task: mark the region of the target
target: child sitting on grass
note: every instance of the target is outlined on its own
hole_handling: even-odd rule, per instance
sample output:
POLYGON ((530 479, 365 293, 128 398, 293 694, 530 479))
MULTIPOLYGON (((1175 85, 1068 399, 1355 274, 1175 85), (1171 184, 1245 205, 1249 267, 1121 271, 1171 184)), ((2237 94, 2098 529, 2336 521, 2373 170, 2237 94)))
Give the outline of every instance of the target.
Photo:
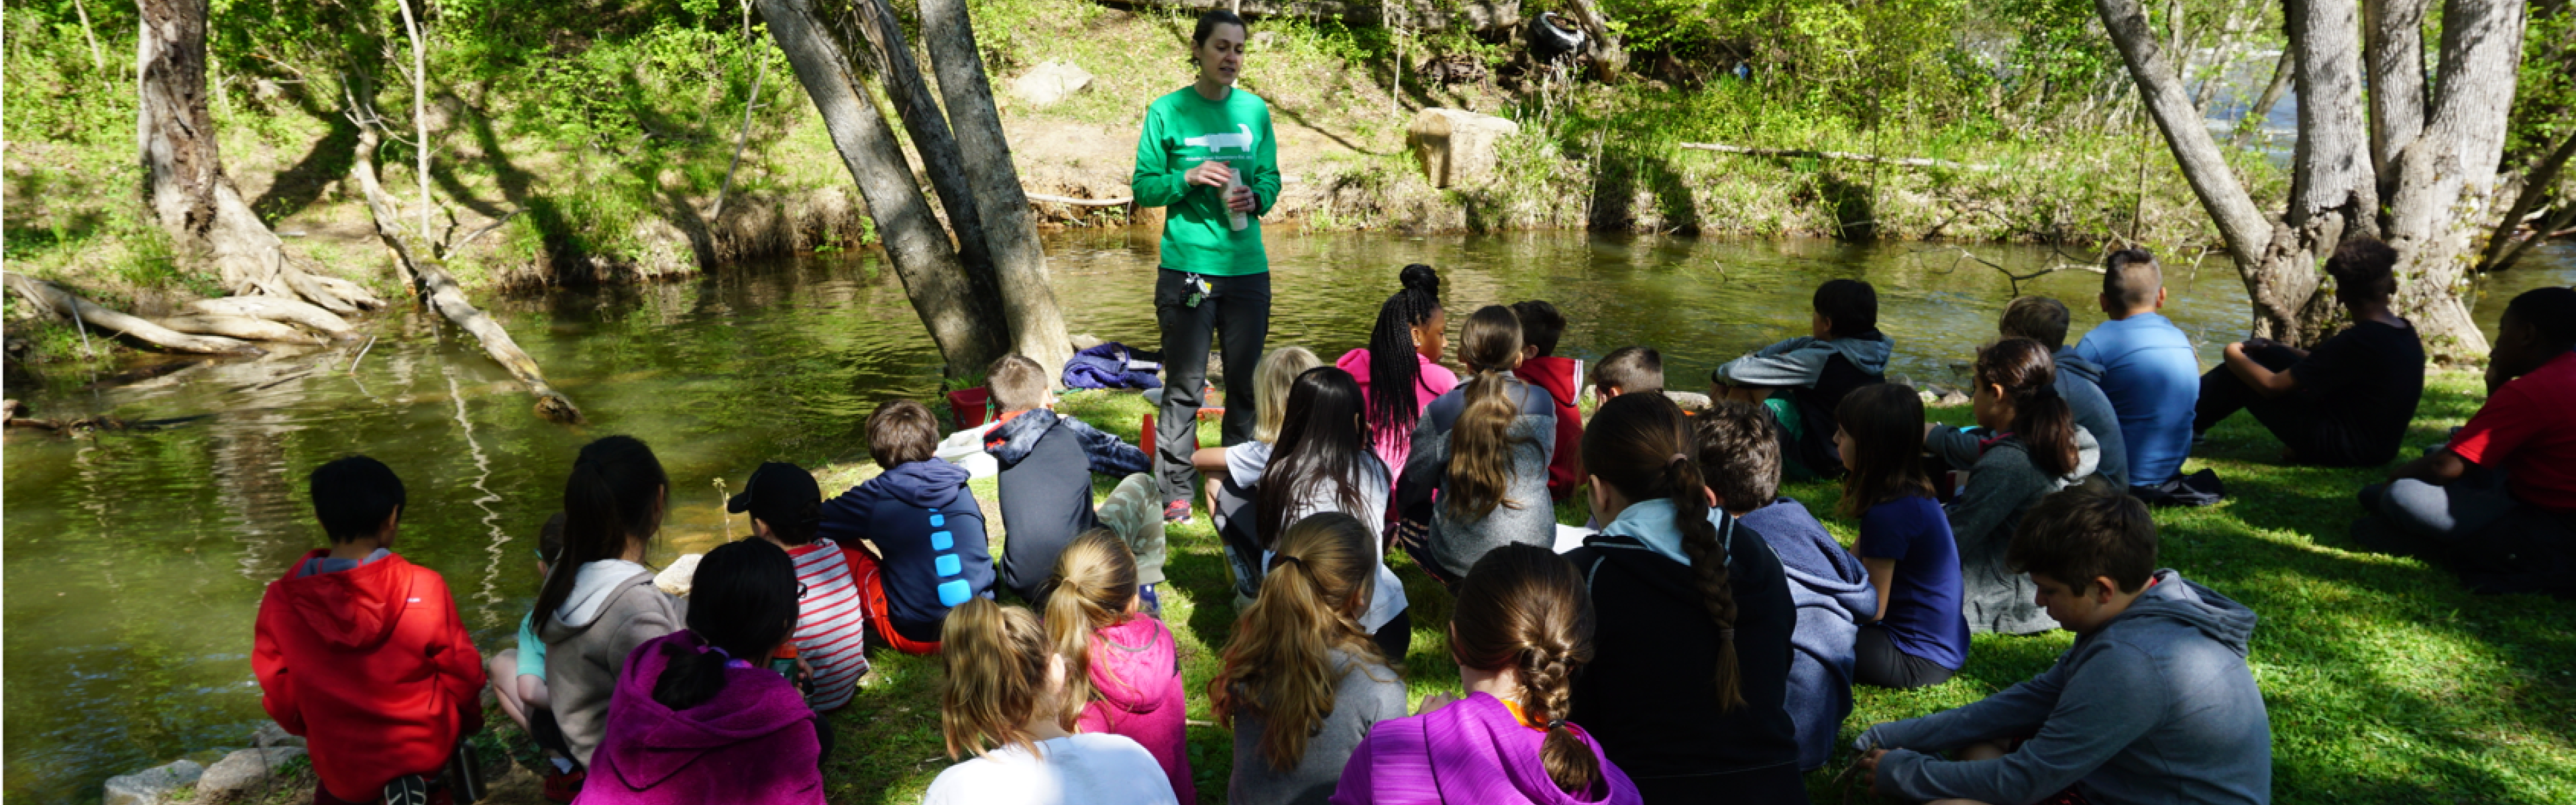
POLYGON ((2007 339, 1980 350, 1975 365, 1972 407, 1982 433, 1938 425, 1927 426, 1922 448, 1955 469, 1969 470, 1968 480, 1946 507, 1950 530, 1957 544, 1964 583, 1962 609, 1973 631, 2031 635, 2057 628, 2034 601, 2029 578, 2007 568, 2003 556, 2022 514, 2046 495, 2082 480, 2095 467, 2099 451, 2089 433, 2074 424, 2071 408, 2055 389, 2053 364, 2045 347, 2029 339, 2007 339))
POLYGON ((1644 392, 1661 392, 1664 388, 1664 376, 1659 352, 1652 347, 1630 346, 1610 352, 1591 373, 1591 388, 1597 404, 1627 393, 1644 392))
MULTIPOLYGON (((570 753, 552 713, 545 685, 545 646, 535 633, 535 612, 531 612, 522 619, 514 648, 502 650, 485 663, 489 686, 503 712, 528 733, 539 749, 548 755, 554 772, 546 775, 547 797, 553 801, 568 802, 573 795, 570 753)), ((536 564, 540 579, 548 574, 550 565, 561 556, 565 515, 559 510, 546 521, 539 533, 536 564)))
POLYGON ((1223 665, 1208 687, 1215 722, 1233 730, 1234 760, 1227 801, 1241 805, 1314 805, 1329 797, 1352 752, 1376 722, 1406 716, 1407 692, 1403 681, 1357 619, 1367 606, 1376 574, 1377 533, 1347 513, 1329 512, 1300 519, 1282 535, 1259 599, 1243 611, 1224 650, 1223 665))
MULTIPOLYGON (((1272 557, 1290 525, 1319 513, 1336 512, 1350 515, 1378 534, 1388 503, 1390 475, 1367 446, 1358 423, 1363 420, 1362 395, 1353 377, 1337 367, 1317 367, 1299 376, 1288 396, 1280 439, 1263 474, 1255 505, 1263 568, 1272 567, 1272 557)), ((1375 578, 1365 607, 1356 620, 1371 633, 1383 656, 1401 658, 1408 652, 1411 637, 1409 601, 1399 581, 1385 565, 1383 540, 1370 539, 1375 578)))
POLYGON ((537 599, 538 634, 547 647, 546 681, 553 711, 577 762, 588 767, 604 734, 607 714, 623 668, 638 646, 684 628, 688 602, 656 587, 654 572, 643 564, 668 512, 670 480, 656 456, 642 440, 618 434, 598 439, 582 447, 564 487, 565 539, 564 559, 554 565, 537 599))
POLYGON ((969 470, 932 456, 939 437, 933 413, 919 403, 906 400, 885 403, 868 417, 864 427, 871 457, 884 471, 821 506, 818 534, 836 543, 846 558, 872 630, 895 649, 919 656, 938 652, 941 623, 952 608, 974 598, 990 598, 995 576, 985 534, 985 519, 968 487, 969 470))
POLYGON ((1970 630, 1962 610, 1963 584, 1959 548, 1921 462, 1923 407, 1914 389, 1903 384, 1879 384, 1848 395, 1838 410, 1836 440, 1845 468, 1839 514, 1861 520, 1853 551, 1864 567, 1876 598, 1855 634, 1854 680, 1860 684, 1901 689, 1941 685, 1964 665, 1970 646, 1970 630))
POLYGON ((1547 487, 1554 444, 1556 407, 1549 394, 1511 374, 1524 355, 1518 320, 1508 308, 1490 305, 1473 314, 1462 334, 1460 355, 1474 372, 1465 384, 1434 400, 1417 423, 1408 460, 1397 483, 1397 497, 1407 528, 1407 545, 1429 575, 1453 584, 1487 551, 1504 544, 1554 545, 1555 519, 1547 487))
POLYGON ((1096 527, 1076 537, 1062 552, 1047 587, 1045 625, 1055 652, 1067 662, 1065 704, 1077 712, 1076 731, 1083 733, 1108 733, 1132 738, 1154 755, 1180 801, 1196 802, 1185 731, 1187 710, 1176 639, 1161 620, 1140 616, 1136 560, 1116 533, 1096 527))
POLYGON ((1792 478, 1833 477, 1842 471, 1830 439, 1836 424, 1833 412, 1853 389, 1882 382, 1893 342, 1876 328, 1877 302, 1873 286, 1861 280, 1837 279, 1820 284, 1812 297, 1811 335, 1787 339, 1721 365, 1711 373, 1711 400, 1731 399, 1762 404, 1771 411, 1781 437, 1792 478))
POLYGON ((2063 344, 2071 316, 2067 307, 2056 300, 2044 297, 2019 297, 2010 303, 1997 328, 2002 339, 2026 338, 2037 342, 2049 351, 2056 369, 2055 387, 2060 397, 2069 404, 2076 425, 2087 432, 2099 446, 2099 458, 2094 472, 2124 489, 2130 485, 2126 452, 2119 415, 2099 385, 2103 376, 2103 367, 2079 357, 2063 344))
POLYGON ((2393 460, 2422 395, 2426 358, 2417 329, 2393 311, 2395 250, 2367 236, 2344 241, 2327 261, 2326 270, 2334 281, 2334 298, 2355 324, 2307 351, 2259 338, 2227 345, 2224 364, 2202 375, 2192 430, 2200 435, 2239 410, 2248 411, 2283 443, 2282 461, 2327 466, 2377 466, 2393 460))
POLYGON ((1289 346, 1271 350, 1256 369, 1254 398, 1258 414, 1252 440, 1235 445, 1199 449, 1193 456, 1194 467, 1211 478, 1211 512, 1235 585, 1237 610, 1247 607, 1256 594, 1263 574, 1255 502, 1260 482, 1285 425, 1287 401, 1294 383, 1305 371, 1321 365, 1318 357, 1303 347, 1289 346))
POLYGON ((1867 782, 1879 794, 1913 801, 1959 799, 1990 803, 2203 803, 2261 805, 2273 794, 2270 732, 2264 698, 2246 664, 2257 616, 2243 605, 2157 565, 2157 532, 2145 505, 2100 482, 2052 494, 2031 512, 2013 538, 2008 561, 2033 579, 2051 618, 2076 634, 2073 646, 2042 674, 1971 705, 1923 717, 1874 725, 1858 739, 1867 782))
POLYGON ((406 500, 403 484, 387 466, 367 456, 348 456, 320 466, 308 477, 315 513, 331 543, 293 563, 284 577, 268 585, 258 611, 252 660, 266 713, 290 733, 308 738, 318 783, 313 799, 318 804, 447 801, 451 792, 437 782, 463 737, 480 730, 483 712, 477 695, 487 680, 479 655, 441 575, 393 553, 406 500))
POLYGON ((675 805, 713 802, 822 804, 825 800, 820 765, 825 753, 822 722, 787 677, 767 666, 770 656, 790 640, 799 617, 798 584, 792 559, 768 540, 752 539, 719 545, 701 559, 692 578, 687 628, 640 645, 626 662, 609 708, 606 734, 594 756, 596 768, 580 798, 580 803, 675 805))
POLYGON ((1727 400, 1696 419, 1694 453, 1716 508, 1734 516, 1741 530, 1760 536, 1779 558, 1796 612, 1786 706, 1797 728, 1800 770, 1814 770, 1829 760, 1839 726, 1854 705, 1851 691, 1856 624, 1875 618, 1877 599, 1861 561, 1847 552, 1798 501, 1775 495, 1780 478, 1778 443, 1758 406, 1727 400))
POLYGON ((799 617, 791 638, 798 657, 810 668, 808 701, 817 713, 829 713, 844 706, 854 695, 856 683, 870 670, 864 639, 867 620, 849 553, 833 541, 818 539, 821 506, 819 487, 812 475, 798 465, 769 461, 756 469, 741 492, 728 500, 727 512, 749 513, 754 536, 781 547, 793 561, 799 588, 799 617))
POLYGON ((1366 405, 1366 432, 1373 452, 1391 469, 1405 466, 1414 427, 1425 407, 1458 385, 1457 375, 1439 363, 1446 349, 1446 316, 1439 297, 1440 281, 1435 269, 1415 263, 1404 268, 1399 276, 1403 288, 1383 302, 1366 347, 1344 354, 1334 365, 1356 377, 1366 405))
POLYGON ((1038 619, 1025 609, 979 598, 968 600, 950 612, 940 636, 945 674, 940 683, 941 729, 950 758, 969 753, 975 756, 939 773, 923 797, 923 805, 1081 805, 1091 803, 1120 803, 1124 805, 1179 805, 1167 777, 1152 753, 1127 736, 1070 732, 1076 710, 1066 706, 1070 676, 1066 658, 1056 653, 1038 619))
POLYGON ((2199 362, 2190 337, 2159 312, 2167 297, 2155 257, 2143 250, 2127 249, 2108 254, 2098 304, 2108 318, 2085 335, 2075 347, 2072 356, 2100 367, 2097 384, 2116 414, 2130 492, 2153 505, 2212 505, 2221 499, 2215 473, 2185 479, 2179 471, 2192 446, 2191 420, 2199 391, 2199 362))
POLYGON ((1151 462, 1142 451, 1079 420, 1055 414, 1047 373, 1033 360, 1013 354, 996 361, 988 373, 992 396, 1002 411, 997 426, 985 436, 985 449, 999 464, 998 491, 1005 538, 1000 565, 1000 584, 1025 601, 1040 605, 1044 600, 1041 589, 1065 545, 1082 532, 1105 525, 1126 540, 1137 557, 1142 597, 1147 614, 1160 612, 1155 586, 1163 580, 1165 546, 1156 485, 1148 470, 1151 462), (1093 472, 1122 479, 1097 512, 1093 509, 1093 472))
POLYGON ((1549 302, 1535 300, 1516 303, 1510 307, 1522 327, 1523 359, 1512 371, 1517 378, 1547 391, 1555 405, 1556 418, 1547 488, 1553 502, 1569 500, 1582 478, 1579 459, 1582 417, 1576 404, 1583 387, 1583 362, 1553 355, 1567 323, 1562 314, 1549 302))

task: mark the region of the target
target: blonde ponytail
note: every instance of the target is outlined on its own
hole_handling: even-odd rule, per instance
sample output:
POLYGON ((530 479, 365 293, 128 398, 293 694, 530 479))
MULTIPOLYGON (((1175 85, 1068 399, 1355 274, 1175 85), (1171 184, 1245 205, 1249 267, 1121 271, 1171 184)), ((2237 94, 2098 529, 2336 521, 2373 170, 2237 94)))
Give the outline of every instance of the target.
POLYGON ((1346 513, 1330 512, 1310 516, 1287 527, 1254 603, 1240 617, 1218 673, 1208 688, 1216 721, 1231 728, 1236 713, 1256 711, 1267 721, 1260 743, 1263 759, 1274 769, 1284 771, 1298 767, 1309 739, 1335 708, 1339 680, 1328 652, 1336 648, 1370 666, 1386 663, 1355 616, 1368 602, 1376 566, 1371 530, 1346 513))
POLYGON ((1046 587, 1044 626, 1049 644, 1066 662, 1066 679, 1062 703, 1065 721, 1074 720, 1097 694, 1092 685, 1089 668, 1091 639, 1095 631, 1119 624, 1131 616, 1125 610, 1138 591, 1136 562, 1131 550, 1115 532, 1105 528, 1095 528, 1078 535, 1060 554, 1046 587))

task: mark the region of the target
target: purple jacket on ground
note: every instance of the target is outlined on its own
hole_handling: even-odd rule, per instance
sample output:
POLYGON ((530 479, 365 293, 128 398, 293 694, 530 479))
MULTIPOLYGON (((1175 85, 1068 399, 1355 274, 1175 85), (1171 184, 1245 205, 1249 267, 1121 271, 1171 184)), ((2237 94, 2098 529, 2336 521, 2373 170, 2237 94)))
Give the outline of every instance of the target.
POLYGON ((1330 801, 1336 805, 1403 805, 1413 803, 1492 803, 1502 805, 1642 805, 1642 798, 1629 778, 1609 762, 1588 734, 1581 735, 1599 762, 1603 778, 1583 794, 1567 794, 1548 775, 1540 755, 1544 732, 1522 725, 1506 705, 1488 694, 1474 693, 1466 699, 1426 714, 1378 722, 1355 750, 1330 801))
POLYGON ((1089 680, 1100 698, 1086 704, 1076 723, 1078 732, 1114 734, 1130 738, 1148 750, 1164 770, 1180 803, 1197 802, 1186 742, 1186 687, 1179 670, 1176 640, 1161 620, 1139 615, 1095 632, 1090 646, 1089 680))
POLYGON ((824 802, 814 715, 792 684, 778 673, 745 662, 726 669, 726 686, 713 700, 677 712, 652 698, 652 691, 669 660, 665 652, 700 651, 706 644, 695 632, 683 630, 640 645, 626 661, 608 710, 605 733, 576 805, 680 805, 722 801, 766 805, 820 805, 824 802))

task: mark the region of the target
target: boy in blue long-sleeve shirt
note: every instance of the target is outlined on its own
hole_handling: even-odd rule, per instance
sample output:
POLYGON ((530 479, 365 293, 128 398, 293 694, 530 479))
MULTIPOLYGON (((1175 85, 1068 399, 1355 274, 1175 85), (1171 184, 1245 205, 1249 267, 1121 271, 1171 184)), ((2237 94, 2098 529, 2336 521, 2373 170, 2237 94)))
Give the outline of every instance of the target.
POLYGON ((2127 483, 2143 500, 2177 502, 2171 493, 2180 480, 2180 467, 2190 451, 2201 375, 2196 352, 2188 336, 2157 312, 2166 300, 2159 267, 2150 253, 2134 249, 2115 252, 2107 258, 2100 307, 2110 318, 2085 335, 2074 349, 2074 357, 2100 366, 2098 386, 2117 414, 2120 440, 2126 451, 2127 483))

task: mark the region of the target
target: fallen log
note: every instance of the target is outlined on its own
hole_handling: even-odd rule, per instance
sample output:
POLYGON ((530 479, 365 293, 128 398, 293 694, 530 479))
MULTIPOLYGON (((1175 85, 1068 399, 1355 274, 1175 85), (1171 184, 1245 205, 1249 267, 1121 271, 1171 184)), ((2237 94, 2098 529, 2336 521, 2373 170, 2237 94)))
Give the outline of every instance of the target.
POLYGON ((259 354, 261 350, 245 342, 231 338, 177 332, 152 322, 99 306, 56 284, 14 272, 6 272, 6 286, 40 309, 68 318, 77 316, 77 323, 123 333, 140 341, 168 350, 205 354, 259 354))
POLYGON ((1905 166, 1981 171, 1996 171, 1995 165, 1964 163, 1926 158, 1904 157, 1885 157, 1845 152, 1800 149, 1756 148, 1713 143, 1685 143, 1678 144, 1682 149, 1760 156, 1815 158, 1905 166))
POLYGON ((251 341, 264 341, 314 345, 327 344, 327 340, 290 325, 267 319, 224 315, 192 315, 168 317, 155 321, 162 326, 178 332, 221 336, 251 341))
POLYGON ((187 306, 190 310, 210 316, 250 318, 303 326, 337 337, 351 337, 354 329, 346 320, 328 310, 304 301, 271 296, 230 296, 192 302, 187 306))
POLYGON ((372 111, 358 104, 353 94, 349 104, 360 131, 352 173, 358 178, 377 233, 409 276, 418 295, 453 323, 475 336, 489 357, 512 374, 537 400, 534 411, 548 420, 568 424, 580 424, 584 418, 570 399, 548 385, 538 364, 517 345, 502 326, 471 304, 459 287, 434 257, 416 253, 404 242, 394 223, 397 213, 377 179, 373 158, 381 138, 372 111))
POLYGON ((1075 206, 1096 207, 1126 206, 1134 202, 1132 197, 1125 197, 1110 199, 1084 199, 1045 194, 1024 192, 1024 196, 1031 202, 1055 203, 1075 206))

